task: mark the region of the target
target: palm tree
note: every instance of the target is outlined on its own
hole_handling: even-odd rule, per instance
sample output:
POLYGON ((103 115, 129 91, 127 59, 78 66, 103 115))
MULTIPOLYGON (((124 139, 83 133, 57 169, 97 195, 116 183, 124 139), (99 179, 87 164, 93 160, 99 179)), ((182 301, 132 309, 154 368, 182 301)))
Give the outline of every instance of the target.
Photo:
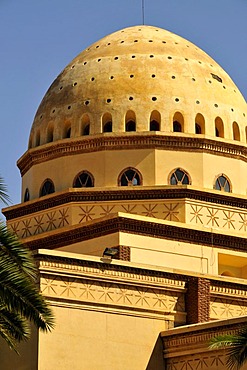
POLYGON ((233 370, 234 369, 238 370, 244 365, 247 360, 247 327, 244 327, 238 334, 234 335, 220 335, 211 339, 210 344, 210 349, 218 349, 223 347, 227 347, 227 360, 226 364, 229 370, 233 370))
MULTIPOLYGON (((23 245, 16 238, 1 221, 0 224, 0 336, 6 341, 9 346, 17 352, 16 346, 18 342, 28 339, 30 335, 30 321, 39 329, 46 331, 50 331, 53 326, 53 315, 44 298, 40 293, 36 284, 38 274, 38 270, 30 251, 23 245)), ((0 200, 6 204, 9 200, 4 183, 0 176, 0 200)))

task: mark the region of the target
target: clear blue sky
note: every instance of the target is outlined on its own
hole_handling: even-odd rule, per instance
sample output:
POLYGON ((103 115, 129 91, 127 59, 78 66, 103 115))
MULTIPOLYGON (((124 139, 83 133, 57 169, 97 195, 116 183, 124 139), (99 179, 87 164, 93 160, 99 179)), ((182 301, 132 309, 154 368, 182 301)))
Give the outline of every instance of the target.
MULTIPOLYGON (((141 0, 0 0, 0 117, 1 133, 0 138, 1 160, 0 174, 5 178, 13 204, 20 203, 21 180, 16 164, 17 159, 26 151, 29 133, 35 113, 42 98, 51 83, 64 67, 80 52, 89 45, 106 35, 119 29, 142 23, 141 0)), ((214 58, 230 75, 244 96, 247 97, 247 0, 145 0, 145 23, 167 29, 182 36, 196 44, 214 58)))

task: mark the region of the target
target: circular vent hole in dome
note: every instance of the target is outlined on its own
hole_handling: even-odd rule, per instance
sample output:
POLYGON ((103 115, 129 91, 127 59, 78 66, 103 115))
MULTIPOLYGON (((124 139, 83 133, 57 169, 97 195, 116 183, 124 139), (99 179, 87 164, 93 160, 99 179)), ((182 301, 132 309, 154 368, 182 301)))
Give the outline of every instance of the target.
POLYGON ((177 78, 173 75, 172 78, 173 79, 177 78))
POLYGON ((96 61, 100 62, 101 60, 101 58, 100 58, 96 61))
POLYGON ((135 43, 139 41, 138 40, 134 40, 135 43))
POLYGON ((155 55, 150 55, 150 58, 153 58, 154 56, 155 55))
POLYGON ((234 110, 235 109, 231 108, 231 111, 234 112, 234 110))
POLYGON ((62 86, 58 89, 61 90, 63 89, 63 86, 62 86))
POLYGON ((110 79, 114 79, 114 76, 110 76, 110 79))
POLYGON ((214 104, 215 107, 218 107, 218 104, 214 104))
POLYGON ((200 64, 202 64, 202 62, 200 61, 197 62, 200 64))
POLYGON ((71 68, 72 69, 76 66, 74 65, 72 65, 71 68))
POLYGON ((41 120, 43 117, 43 115, 41 115, 40 118, 41 120))
POLYGON ((245 113, 243 113, 244 118, 245 117, 245 113))
POLYGON ((111 45, 110 41, 107 45, 111 45))
POLYGON ((166 44, 166 41, 162 41, 162 43, 166 44))
POLYGON ((223 85, 223 88, 226 89, 226 86, 223 85))
POLYGON ((87 63, 88 62, 84 62, 83 65, 86 65, 87 63))
POLYGON ((116 57, 115 56, 114 60, 118 60, 120 58, 116 57))
POLYGON ((166 57, 169 59, 172 59, 172 57, 170 56, 166 57))
POLYGON ((196 104, 200 104, 200 101, 198 100, 196 100, 196 104))
POLYGON ((179 98, 175 98, 175 101, 178 102, 179 102, 179 98))
POLYGON ((53 109, 52 113, 55 113, 55 109, 53 109))
POLYGON ((73 86, 76 86, 77 84, 77 82, 75 82, 74 81, 73 86))
POLYGON ((185 58, 186 61, 188 61, 188 58, 185 58))
POLYGON ((123 40, 119 43, 124 43, 124 40, 123 40))
POLYGON ((67 108, 69 111, 71 108, 70 104, 67 108))
POLYGON ((99 45, 97 45, 96 48, 99 48, 99 45))
POLYGON ((133 78, 135 76, 132 74, 128 77, 133 78))
POLYGON ((132 54, 132 58, 135 58, 137 56, 133 55, 132 54))
POLYGON ((157 99, 158 98, 154 96, 153 98, 152 96, 152 101, 156 101, 157 99))
POLYGON ((90 103, 88 99, 87 102, 86 100, 84 104, 86 105, 90 105, 88 104, 90 103))
POLYGON ((154 78, 157 76, 154 74, 152 74, 151 77, 154 78))
POLYGON ((129 100, 133 100, 133 97, 131 96, 130 95, 129 100))
POLYGON ((192 78, 192 81, 196 81, 196 79, 194 78, 192 78))
POLYGON ((153 40, 149 40, 149 42, 153 42, 153 40))
POLYGON ((111 101, 111 99, 109 97, 107 100, 107 103, 110 103, 111 101))
POLYGON ((96 79, 93 77, 92 76, 91 81, 94 81, 96 79))

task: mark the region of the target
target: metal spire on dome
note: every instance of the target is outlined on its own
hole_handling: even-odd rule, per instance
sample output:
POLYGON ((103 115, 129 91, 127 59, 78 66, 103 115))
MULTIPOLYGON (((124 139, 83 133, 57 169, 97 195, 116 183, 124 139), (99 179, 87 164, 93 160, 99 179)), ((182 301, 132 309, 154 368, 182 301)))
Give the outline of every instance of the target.
POLYGON ((144 0, 142 0, 142 23, 144 26, 144 11, 145 9, 144 4, 144 0))

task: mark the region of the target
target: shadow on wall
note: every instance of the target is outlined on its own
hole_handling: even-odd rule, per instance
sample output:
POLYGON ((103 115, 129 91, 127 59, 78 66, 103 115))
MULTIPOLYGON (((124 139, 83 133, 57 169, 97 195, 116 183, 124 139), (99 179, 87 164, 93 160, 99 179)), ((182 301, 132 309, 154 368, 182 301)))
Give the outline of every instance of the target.
POLYGON ((163 345, 161 337, 159 336, 154 346, 150 359, 146 368, 146 370, 165 370, 165 362, 163 356, 163 345))

